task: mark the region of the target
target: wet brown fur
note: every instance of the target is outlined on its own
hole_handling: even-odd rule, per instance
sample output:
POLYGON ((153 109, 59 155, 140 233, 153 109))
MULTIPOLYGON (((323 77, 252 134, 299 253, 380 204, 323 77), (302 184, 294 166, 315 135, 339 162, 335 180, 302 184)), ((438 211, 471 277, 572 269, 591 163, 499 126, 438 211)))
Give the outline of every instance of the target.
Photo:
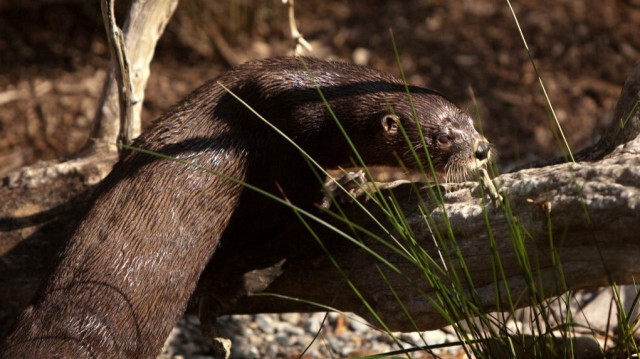
MULTIPOLYGON (((291 216, 291 210, 228 180, 179 163, 132 151, 123 158, 99 187, 94 204, 71 238, 58 267, 32 306, 26 311, 6 344, 4 357, 143 358, 156 356, 165 339, 183 312, 201 274, 220 242, 232 243, 231 248, 240 248, 250 238, 259 238, 280 228, 282 222, 291 216)), ((310 210, 321 195, 320 183, 297 150, 218 85, 218 81, 249 103, 254 109, 291 137, 324 167, 349 166, 353 155, 299 59, 275 58, 245 64, 202 86, 160 118, 135 142, 135 146, 195 163, 255 185, 310 210)), ((306 63, 332 108, 367 164, 396 166, 398 156, 410 167, 417 168, 415 160, 401 132, 391 133, 384 130, 380 120, 391 111, 396 114, 418 151, 424 156, 404 84, 394 77, 368 68, 305 58, 306 63)), ((412 86, 410 91, 434 166, 443 174, 451 167, 472 162, 475 142, 480 138, 467 115, 438 93, 412 86), (443 146, 441 136, 449 136, 450 141, 443 146)))

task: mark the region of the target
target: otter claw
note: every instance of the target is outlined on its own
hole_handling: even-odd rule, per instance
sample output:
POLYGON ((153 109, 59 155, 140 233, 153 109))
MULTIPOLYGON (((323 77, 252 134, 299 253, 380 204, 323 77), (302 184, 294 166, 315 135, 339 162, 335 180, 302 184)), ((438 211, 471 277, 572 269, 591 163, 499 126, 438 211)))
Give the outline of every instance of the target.
POLYGON ((485 191, 489 196, 491 200, 495 207, 495 208, 499 208, 502 204, 504 200, 502 196, 498 191, 485 168, 479 168, 480 180, 480 184, 485 190, 485 191))
POLYGON ((333 200, 337 201, 339 203, 349 203, 354 201, 357 196, 364 192, 363 189, 363 185, 367 183, 367 180, 365 174, 361 169, 356 172, 346 172, 340 177, 336 179, 330 179, 324 183, 324 188, 325 194, 324 194, 321 205, 322 208, 329 209, 333 200))

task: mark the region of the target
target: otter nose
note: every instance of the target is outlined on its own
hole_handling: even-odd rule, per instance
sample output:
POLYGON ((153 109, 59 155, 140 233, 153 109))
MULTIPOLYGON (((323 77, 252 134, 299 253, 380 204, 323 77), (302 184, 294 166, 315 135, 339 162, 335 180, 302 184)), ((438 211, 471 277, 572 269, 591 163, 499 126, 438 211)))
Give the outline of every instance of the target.
POLYGON ((490 149, 490 144, 486 141, 479 141, 476 148, 475 153, 474 153, 476 158, 480 160, 485 160, 488 158, 490 149))

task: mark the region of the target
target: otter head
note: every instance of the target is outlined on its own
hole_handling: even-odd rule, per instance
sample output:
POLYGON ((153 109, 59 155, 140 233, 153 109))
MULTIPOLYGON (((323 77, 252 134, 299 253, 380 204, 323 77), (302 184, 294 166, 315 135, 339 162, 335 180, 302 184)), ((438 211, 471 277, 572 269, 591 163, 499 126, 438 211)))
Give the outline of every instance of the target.
POLYGON ((399 160, 411 171, 419 170, 421 166, 429 175, 430 169, 427 152, 440 181, 455 182, 467 179, 478 169, 486 165, 490 157, 491 147, 488 141, 477 132, 470 117, 454 104, 437 94, 418 94, 413 97, 417 118, 417 124, 410 106, 394 106, 392 113, 382 114, 380 120, 384 141, 392 145, 399 160))

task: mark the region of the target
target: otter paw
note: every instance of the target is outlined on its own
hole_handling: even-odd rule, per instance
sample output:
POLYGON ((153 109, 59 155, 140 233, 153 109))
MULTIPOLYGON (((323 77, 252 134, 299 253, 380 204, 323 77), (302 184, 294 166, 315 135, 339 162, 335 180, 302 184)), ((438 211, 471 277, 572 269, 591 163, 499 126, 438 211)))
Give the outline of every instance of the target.
POLYGON ((363 187, 367 182, 365 174, 361 169, 356 172, 347 172, 339 178, 326 181, 324 185, 324 194, 321 205, 322 208, 329 209, 333 201, 337 201, 339 203, 350 203, 354 201, 356 197, 365 192, 364 191, 363 187))
POLYGON ((485 168, 479 169, 480 175, 480 179, 479 184, 484 188, 484 193, 488 195, 491 201, 495 208, 499 208, 504 202, 504 199, 494 184, 485 168))

